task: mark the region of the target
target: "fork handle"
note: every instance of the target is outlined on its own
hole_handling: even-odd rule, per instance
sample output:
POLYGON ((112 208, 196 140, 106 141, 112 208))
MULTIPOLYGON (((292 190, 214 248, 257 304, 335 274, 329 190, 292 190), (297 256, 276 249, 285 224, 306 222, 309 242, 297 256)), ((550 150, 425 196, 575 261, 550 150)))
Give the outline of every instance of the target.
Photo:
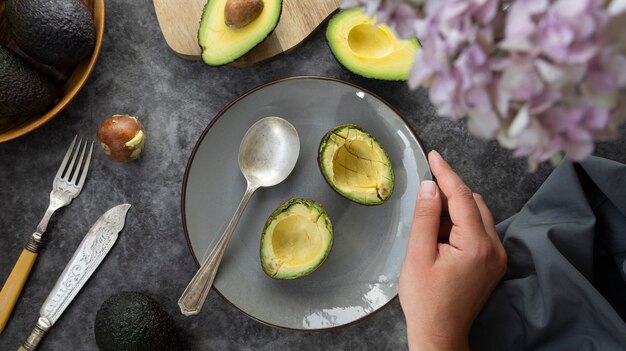
MULTIPOLYGON (((38 253, 30 250, 28 245, 23 250, 5 283, 0 293, 0 333, 3 331, 20 294, 38 255, 38 253)), ((30 245, 31 240, 29 240, 30 245)))

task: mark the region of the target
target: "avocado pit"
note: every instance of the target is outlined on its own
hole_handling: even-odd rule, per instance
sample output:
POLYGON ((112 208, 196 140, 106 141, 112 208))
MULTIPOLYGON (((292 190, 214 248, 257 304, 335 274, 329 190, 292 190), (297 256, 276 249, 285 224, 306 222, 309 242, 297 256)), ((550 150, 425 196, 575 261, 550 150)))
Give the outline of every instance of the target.
POLYGON ((138 158, 144 148, 146 135, 143 126, 136 117, 128 115, 114 115, 102 122, 97 132, 97 137, 98 143, 103 151, 111 160, 119 162, 127 162, 138 158))
POLYGON ((224 16, 226 25, 232 28, 241 28, 246 26, 258 17, 263 10, 264 4, 262 0, 227 0, 225 5, 224 16))

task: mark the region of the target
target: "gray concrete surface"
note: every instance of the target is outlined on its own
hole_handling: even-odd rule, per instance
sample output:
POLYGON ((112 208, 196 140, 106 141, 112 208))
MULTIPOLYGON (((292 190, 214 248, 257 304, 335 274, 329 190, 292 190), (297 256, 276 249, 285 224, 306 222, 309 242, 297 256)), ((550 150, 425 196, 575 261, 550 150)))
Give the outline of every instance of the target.
MULTIPOLYGON (((359 324, 335 331, 309 334, 275 329, 250 319, 224 301, 212 291, 201 315, 191 318, 182 317, 175 302, 197 268, 186 245, 181 222, 180 198, 184 169, 197 138, 218 111, 242 93, 268 81, 298 75, 318 75, 338 78, 360 85, 384 98, 408 118, 427 147, 439 150, 475 191, 483 194, 498 222, 515 213, 535 191, 551 171, 550 165, 542 165, 536 173, 529 174, 524 160, 514 158, 495 143, 479 140, 469 135, 465 126, 437 116, 424 91, 411 91, 403 84, 368 80, 349 73, 335 61, 326 43, 322 30, 292 53, 266 64, 250 68, 212 67, 178 58, 168 49, 160 31, 151 1, 107 0, 105 37, 97 66, 84 88, 66 110, 41 128, 21 138, 0 145, 0 281, 5 280, 23 247, 45 210, 53 177, 71 138, 76 134, 93 138, 100 121, 113 114, 126 113, 139 116, 147 129, 148 141, 141 160, 126 164, 112 163, 97 149, 88 181, 83 192, 72 204, 55 215, 48 230, 47 241, 6 329, 0 336, 0 350, 16 350, 36 321, 40 306, 86 231, 103 212, 114 205, 125 202, 133 204, 120 239, 110 254, 45 339, 40 350, 97 350, 93 327, 96 311, 105 299, 116 292, 127 290, 142 291, 156 298, 174 318, 183 350, 406 350, 405 322, 397 299, 384 310, 359 324)), ((616 141, 599 145, 595 154, 626 163, 626 137, 616 141)))

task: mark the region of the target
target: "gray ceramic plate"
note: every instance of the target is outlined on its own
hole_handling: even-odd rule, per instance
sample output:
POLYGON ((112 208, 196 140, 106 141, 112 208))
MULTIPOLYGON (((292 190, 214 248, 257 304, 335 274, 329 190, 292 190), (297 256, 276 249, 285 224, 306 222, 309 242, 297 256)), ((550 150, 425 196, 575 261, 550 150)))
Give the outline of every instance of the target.
POLYGON ((395 111, 374 95, 354 85, 330 79, 313 77, 298 77, 268 83, 245 94, 227 107, 215 117, 199 139, 191 156, 185 175, 182 198, 183 223, 194 259, 201 260, 218 239, 235 211, 245 189, 245 180, 239 170, 237 158, 240 141, 249 127, 260 118, 273 115, 285 118, 297 128, 301 143, 300 157, 291 175, 282 183, 274 187, 259 189, 253 196, 240 221, 226 252, 214 284, 215 289, 228 301, 252 318, 274 326, 298 330, 317 330, 337 327, 355 322, 382 308, 397 296, 399 274, 411 225, 418 186, 421 180, 431 178, 425 155, 413 131, 395 111), (273 210, 286 200, 295 197, 311 198, 324 205, 334 225, 334 245, 325 263, 311 275, 292 281, 273 280, 263 273, 259 257, 260 234, 266 220, 273 210), (320 139, 333 127, 347 123, 357 124, 373 134, 387 150, 395 171, 395 189, 391 198, 383 205, 372 207, 355 204, 335 193, 326 183, 318 168, 317 155, 320 139))

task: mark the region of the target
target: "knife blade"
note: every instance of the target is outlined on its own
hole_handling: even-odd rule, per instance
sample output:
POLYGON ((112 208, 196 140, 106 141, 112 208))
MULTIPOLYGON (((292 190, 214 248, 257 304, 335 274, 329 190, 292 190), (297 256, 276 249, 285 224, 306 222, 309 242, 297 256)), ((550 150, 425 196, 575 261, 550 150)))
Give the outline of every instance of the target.
POLYGON ((45 334, 55 323, 106 256, 118 238, 118 234, 124 226, 126 214, 131 204, 122 204, 110 209, 101 216, 88 231, 70 260, 61 274, 40 310, 40 316, 30 335, 18 350, 32 351, 36 349, 45 334))

